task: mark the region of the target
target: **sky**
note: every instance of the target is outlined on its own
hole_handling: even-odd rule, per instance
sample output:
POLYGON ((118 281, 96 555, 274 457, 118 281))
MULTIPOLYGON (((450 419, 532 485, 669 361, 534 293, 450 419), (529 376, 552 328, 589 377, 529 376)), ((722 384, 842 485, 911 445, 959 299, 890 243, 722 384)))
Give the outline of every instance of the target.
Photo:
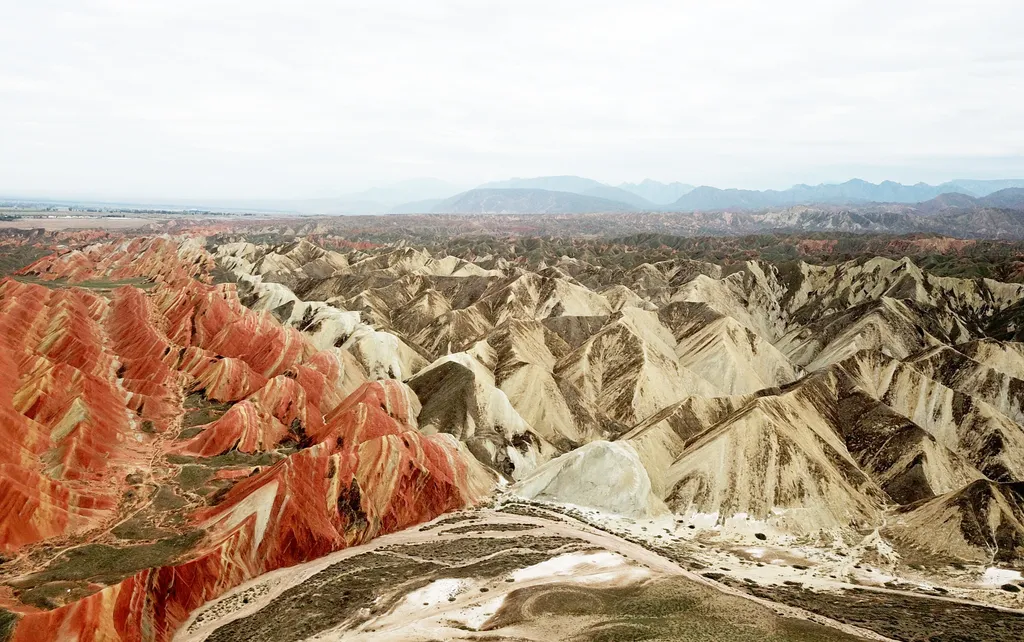
POLYGON ((935 183, 954 178, 1024 178, 1024 3, 1019 0, 780 1, 518 0, 303 1, 229 0, 0 0, 0 192, 6 195, 206 198, 308 198, 333 196, 409 178, 434 177, 465 186, 516 176, 576 174, 615 184, 646 179, 759 189, 860 178, 935 183))

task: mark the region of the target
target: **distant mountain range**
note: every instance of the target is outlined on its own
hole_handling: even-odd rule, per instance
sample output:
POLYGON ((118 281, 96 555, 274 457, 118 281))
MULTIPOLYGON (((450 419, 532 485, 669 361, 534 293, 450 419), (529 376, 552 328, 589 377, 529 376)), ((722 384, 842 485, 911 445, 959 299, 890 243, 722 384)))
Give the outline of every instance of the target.
POLYGON ((934 186, 923 183, 908 186, 887 180, 877 185, 857 178, 840 184, 798 185, 784 191, 768 190, 762 191, 731 189, 721 189, 704 186, 696 188, 681 197, 667 208, 676 211, 686 211, 740 209, 750 210, 806 204, 918 203, 936 198, 944 194, 960 194, 982 198, 995 191, 1010 187, 1024 187, 1024 180, 1010 181, 953 181, 934 186))
POLYGON ((507 214, 528 213, 559 213, 607 212, 634 211, 638 209, 626 203, 590 195, 531 188, 480 188, 461 193, 434 206, 432 212, 439 213, 468 214, 473 213, 507 214))
POLYGON ((797 185, 785 190, 765 190, 723 189, 707 186, 694 187, 680 182, 664 183, 648 179, 638 183, 625 183, 615 186, 583 177, 566 175, 511 179, 486 183, 470 190, 436 179, 416 179, 335 197, 297 200, 236 200, 202 201, 194 200, 129 203, 97 203, 93 201, 68 199, 0 199, 4 201, 50 205, 96 205, 128 208, 191 209, 332 215, 340 214, 501 213, 670 212, 757 211, 805 205, 921 204, 922 211, 938 211, 944 208, 1017 207, 1018 196, 1011 190, 1024 188, 1024 179, 985 180, 959 179, 936 185, 921 183, 906 185, 890 181, 874 184, 857 178, 839 184, 797 185))
POLYGON ((524 179, 518 178, 481 185, 479 189, 531 189, 588 196, 620 202, 639 210, 656 209, 658 205, 639 194, 620 187, 615 187, 590 179, 574 176, 550 176, 524 179))
MULTIPOLYGON (((816 204, 766 208, 756 210, 642 211, 627 209, 626 204, 571 193, 525 188, 489 188, 468 191, 433 207, 436 213, 448 212, 466 216, 466 224, 500 233, 523 228, 556 232, 570 236, 596 234, 611 238, 629 237, 635 235, 702 236, 727 236, 772 233, 879 234, 919 234, 967 239, 1024 239, 1024 188, 1007 188, 983 197, 975 197, 960 193, 946 193, 919 203, 816 204)), ((393 222, 401 239, 407 226, 426 226, 429 230, 442 222, 427 216, 409 216, 393 222)))
POLYGON ((275 209, 290 209, 289 205, 297 212, 315 214, 373 214, 389 212, 400 213, 422 213, 425 207, 438 203, 463 189, 450 183, 436 179, 427 178, 404 181, 332 198, 275 203, 275 209))
POLYGON ((657 205, 670 205, 686 194, 695 189, 693 185, 677 182, 667 184, 645 178, 641 183, 622 183, 618 187, 623 190, 633 193, 657 205))
POLYGON ((935 213, 951 209, 972 210, 987 208, 998 208, 1015 209, 1024 208, 1024 188, 1018 187, 1010 187, 994 192, 982 197, 976 197, 961 193, 944 193, 932 199, 918 203, 915 208, 926 213, 935 213))
POLYGON ((433 212, 434 208, 449 199, 437 198, 426 199, 400 204, 392 207, 386 212, 389 214, 416 214, 429 213, 433 212))
MULTIPOLYGON (((956 207, 1017 207, 1017 196, 1012 190, 1024 187, 1024 180, 972 181, 953 181, 934 186, 922 183, 905 185, 889 181, 876 184, 857 179, 840 184, 798 185, 786 190, 755 190, 721 189, 705 186, 694 188, 677 183, 669 185, 649 181, 636 185, 624 184, 661 199, 675 191, 687 191, 670 204, 659 204, 626 189, 575 176, 553 176, 493 182, 442 201, 427 201, 399 206, 390 210, 395 213, 567 213, 628 211, 753 211, 804 205, 865 205, 874 203, 911 204, 941 199, 956 207)), ((930 211, 941 206, 941 201, 924 207, 930 211)))

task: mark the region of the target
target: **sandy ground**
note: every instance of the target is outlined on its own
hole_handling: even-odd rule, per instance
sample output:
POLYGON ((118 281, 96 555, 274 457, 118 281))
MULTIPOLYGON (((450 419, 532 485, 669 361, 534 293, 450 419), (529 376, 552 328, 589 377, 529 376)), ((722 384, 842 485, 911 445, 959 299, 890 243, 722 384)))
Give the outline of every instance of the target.
POLYGON ((1024 591, 1013 593, 1002 590, 1000 585, 1022 579, 1020 571, 982 566, 946 567, 940 572, 912 569, 901 563, 900 557, 876 530, 857 541, 838 533, 800 538, 779 531, 767 523, 738 515, 718 525, 718 515, 691 514, 686 516, 668 515, 651 519, 632 519, 587 508, 568 505, 550 505, 555 509, 628 539, 678 551, 678 555, 705 567, 707 572, 764 585, 795 585, 817 590, 836 591, 857 588, 887 593, 929 597, 958 603, 982 605, 1024 614, 1024 591))
POLYGON ((47 217, 25 216, 13 221, 0 221, 0 229, 36 229, 55 230, 78 229, 131 229, 166 220, 162 218, 100 217, 47 217))
MULTIPOLYGON (((598 587, 634 584, 655 577, 681 577, 717 593, 738 597, 766 608, 779 617, 806 620, 868 640, 887 640, 883 636, 795 608, 748 595, 686 569, 682 565, 643 546, 553 512, 547 518, 481 509, 470 513, 465 524, 477 526, 489 536, 506 540, 511 547, 520 539, 522 532, 499 532, 501 525, 530 525, 545 536, 562 536, 583 542, 595 550, 556 555, 547 560, 514 570, 507 579, 482 577, 439 578, 409 593, 389 610, 357 626, 325 631, 308 639, 320 641, 337 640, 451 639, 455 636, 469 638, 467 631, 476 630, 497 612, 509 592, 557 582, 598 587)), ((449 543, 454 552, 467 537, 459 528, 436 530, 432 525, 450 518, 445 516, 425 526, 383 536, 366 545, 343 550, 310 563, 269 573, 241 586, 198 610, 175 638, 176 642, 200 642, 228 623, 256 614, 294 587, 298 587, 322 571, 345 562, 353 563, 362 555, 397 545, 449 543)))

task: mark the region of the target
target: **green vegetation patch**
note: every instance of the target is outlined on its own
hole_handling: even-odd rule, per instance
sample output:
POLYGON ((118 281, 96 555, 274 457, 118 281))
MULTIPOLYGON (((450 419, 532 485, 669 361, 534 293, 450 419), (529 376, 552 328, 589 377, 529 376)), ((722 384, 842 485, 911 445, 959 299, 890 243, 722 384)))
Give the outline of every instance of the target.
POLYGON ((1018 642, 1024 638, 1024 615, 966 603, 863 589, 853 589, 837 593, 820 593, 789 586, 757 586, 746 589, 756 596, 800 608, 843 622, 876 632, 886 637, 903 640, 956 640, 966 642, 1018 642))
MULTIPOLYGON (((18 597, 23 603, 47 610, 57 608, 74 601, 87 597, 96 591, 85 581, 78 581, 68 582, 60 581, 40 585, 19 593, 18 597)), ((0 640, 4 639, 0 632, 0 640)))
POLYGON ((205 485, 214 474, 214 470, 208 467, 194 464, 187 464, 182 467, 177 477, 177 481, 180 487, 184 490, 195 490, 205 485))
POLYGON ((152 523, 146 516, 138 515, 117 525, 111 532, 120 539, 127 540, 152 540, 165 538, 175 536, 174 532, 159 527, 152 523))
POLYGON ((485 523, 485 524, 461 526, 445 530, 445 534, 465 534, 476 533, 485 534, 489 532, 506 532, 531 531, 540 528, 536 525, 532 524, 491 523, 485 523))
MULTIPOLYGON (((21 246, 5 246, 0 249, 0 277, 7 276, 12 274, 24 268, 50 253, 48 250, 38 247, 30 245, 23 245, 21 246)), ((2 636, 2 629, 0 629, 0 636, 2 636)))
POLYGON ((250 454, 233 450, 223 454, 212 457, 200 457, 170 454, 166 458, 168 462, 179 465, 198 464, 216 469, 238 467, 270 466, 295 451, 293 449, 283 448, 277 450, 250 454))
POLYGON ((828 642, 860 639, 811 622, 779 617, 767 609, 741 598, 726 595, 682 578, 667 578, 642 584, 618 588, 597 588, 564 584, 546 584, 513 591, 486 627, 492 631, 519 624, 546 620, 559 621, 569 617, 583 617, 598 621, 571 639, 581 642, 623 642, 637 640, 659 640, 743 642, 828 642))
POLYGON ((179 435, 179 439, 189 438, 181 436, 189 429, 210 423, 221 417, 234 404, 229 402, 218 402, 210 400, 201 392, 195 392, 188 395, 185 399, 183 405, 185 412, 183 416, 182 425, 185 430, 179 435))
POLYGON ((185 534, 163 539, 151 544, 128 546, 112 546, 104 544, 88 544, 65 551, 50 563, 45 570, 11 584, 23 595, 27 594, 41 602, 53 599, 54 591, 62 590, 66 591, 76 582, 90 582, 105 585, 112 585, 144 569, 168 565, 193 548, 203 537, 205 531, 197 529, 185 534))
POLYGON ((152 501, 152 507, 156 510, 162 512, 167 512, 183 508, 187 506, 187 502, 179 496, 173 487, 165 485, 159 488, 152 501))
POLYGON ((5 609, 0 608, 0 642, 4 642, 12 637, 15 626, 19 618, 17 615, 5 609))

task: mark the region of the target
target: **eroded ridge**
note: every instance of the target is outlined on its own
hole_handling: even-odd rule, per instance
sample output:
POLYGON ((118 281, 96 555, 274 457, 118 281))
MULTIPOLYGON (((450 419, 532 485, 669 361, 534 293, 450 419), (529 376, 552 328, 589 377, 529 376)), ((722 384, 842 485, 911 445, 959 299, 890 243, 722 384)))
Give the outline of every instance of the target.
MULTIPOLYGON (((0 321, 5 348, 0 400, 6 433, 2 478, 6 508, 0 522, 6 559, 3 601, 13 640, 62 640, 72 632, 81 640, 168 640, 191 610, 235 585, 269 570, 305 561, 477 502, 486 495, 494 480, 457 441, 446 435, 424 435, 417 430, 418 401, 408 387, 397 381, 370 381, 355 359, 335 348, 317 349, 303 334, 241 304, 232 285, 211 286, 193 278, 192 265, 205 269, 211 259, 199 245, 198 262, 190 258, 193 241, 181 240, 178 252, 159 251, 148 277, 157 284, 146 291, 128 285, 100 294, 76 287, 48 287, 7 279, 0 284, 0 321)), ((76 254, 46 260, 27 270, 92 282, 98 270, 105 278, 145 274, 147 263, 103 260, 97 268, 76 254)), ((172 242, 160 238, 138 250, 143 254, 172 242)))
POLYGON ((941 637, 943 627, 992 628, 983 639, 1016 639, 1024 578, 1024 349, 1017 341, 1024 286, 992 280, 938 276, 908 260, 871 257, 826 265, 752 260, 721 265, 679 257, 651 262, 634 255, 628 267, 563 255, 476 252, 468 242, 451 239, 449 252, 362 243, 318 232, 314 240, 264 229, 288 242, 252 243, 221 229, 208 238, 142 237, 88 245, 45 258, 0 283, 0 410, 4 415, 2 546, 4 620, 14 640, 53 639, 88 630, 95 640, 368 638, 520 637, 675 639, 688 629, 699 639, 801 639, 941 637), (461 513, 422 531, 411 526, 491 498, 497 510, 461 513), (886 600, 905 605, 916 628, 884 618, 874 607, 886 600), (956 617, 937 620, 935 603, 946 601, 956 617))

